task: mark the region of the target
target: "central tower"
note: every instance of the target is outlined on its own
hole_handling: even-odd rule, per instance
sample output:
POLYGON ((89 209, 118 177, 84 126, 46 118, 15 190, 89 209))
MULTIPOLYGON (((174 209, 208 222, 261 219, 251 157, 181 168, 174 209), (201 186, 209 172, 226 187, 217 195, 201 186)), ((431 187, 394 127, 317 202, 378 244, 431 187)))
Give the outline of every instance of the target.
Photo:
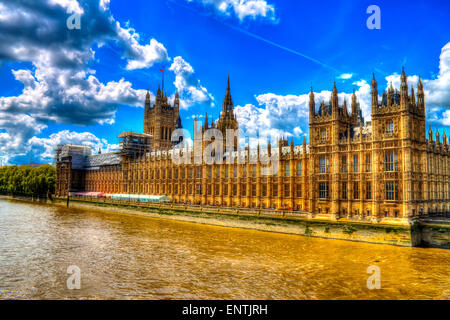
POLYGON ((166 150, 171 148, 173 144, 171 140, 172 133, 175 129, 182 128, 181 120, 179 114, 179 107, 180 103, 178 90, 176 91, 173 103, 173 106, 169 104, 167 94, 158 87, 155 104, 151 106, 151 100, 149 90, 147 93, 145 103, 144 128, 144 132, 153 135, 152 142, 152 149, 161 150, 166 150))
POLYGON ((230 87, 230 80, 228 75, 227 87, 226 94, 223 103, 222 110, 219 120, 218 118, 217 129, 221 131, 223 136, 224 141, 226 141, 227 135, 227 130, 233 130, 234 137, 233 144, 233 149, 236 150, 238 149, 238 123, 234 112, 234 108, 233 101, 231 96, 230 87))

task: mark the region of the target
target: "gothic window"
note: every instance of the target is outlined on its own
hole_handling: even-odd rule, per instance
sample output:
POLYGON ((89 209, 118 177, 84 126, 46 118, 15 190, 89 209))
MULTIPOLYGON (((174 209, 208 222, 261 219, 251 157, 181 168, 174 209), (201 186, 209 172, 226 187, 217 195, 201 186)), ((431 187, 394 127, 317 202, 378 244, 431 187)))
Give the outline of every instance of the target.
POLYGON ((394 131, 394 124, 392 119, 386 121, 386 133, 388 134, 392 134, 394 131))
POLYGON ((366 199, 370 200, 371 198, 372 200, 372 193, 371 182, 367 182, 366 185, 366 199))
POLYGON ((246 187, 247 186, 243 185, 241 187, 241 194, 242 196, 246 196, 246 187))
POLYGON ((354 182, 353 198, 355 199, 359 199, 359 186, 358 182, 354 182))
POLYGON ((233 195, 236 196, 237 194, 237 185, 235 184, 233 184, 233 195))
POLYGON ((284 195, 285 197, 289 197, 290 195, 290 188, 289 184, 285 184, 284 187, 284 195))
POLYGON ((252 196, 255 197, 256 195, 256 185, 254 184, 252 184, 252 196))
POLYGON ((237 176, 237 166, 233 166, 233 177, 236 178, 237 176))
POLYGON ((256 165, 253 165, 252 168, 252 177, 256 177, 257 173, 257 169, 256 165))
POLYGON ((371 172, 371 156, 370 154, 366 154, 366 172, 371 172))
POLYGON ((277 197, 278 195, 278 186, 279 185, 275 184, 274 183, 272 191, 272 195, 273 197, 277 197))
POLYGON ((347 173, 347 158, 346 156, 342 156, 342 171, 343 173, 347 173))
POLYGON ((228 178, 228 166, 226 166, 225 169, 225 178, 228 178))
POLYGON ((226 197, 228 194, 228 185, 224 185, 223 188, 223 193, 226 197))
POLYGON ((243 169, 243 177, 245 178, 247 175, 247 167, 244 165, 242 169, 243 169))
POLYGON ((216 178, 219 179, 220 177, 220 167, 216 167, 216 178))
POLYGON ((385 153, 385 170, 388 171, 397 171, 398 168, 397 163, 397 153, 392 151, 389 151, 385 153))
POLYGON ((398 183, 396 182, 392 182, 392 181, 390 182, 386 182, 385 185, 385 194, 386 200, 398 200, 398 183))
POLYGON ((347 199, 347 184, 348 183, 344 182, 342 184, 342 199, 347 199))
POLYGON ((302 191, 301 184, 297 184, 297 189, 296 187, 297 192, 297 196, 298 198, 302 197, 302 191))
POLYGON ((208 167, 208 178, 211 178, 212 176, 212 167, 208 167))
POLYGON ((353 161, 354 159, 353 164, 354 168, 353 168, 354 170, 352 171, 357 172, 359 171, 358 155, 354 155, 353 161))
POLYGON ((285 177, 289 177, 289 164, 287 161, 285 164, 284 171, 284 175, 285 177))
POLYGON ((328 199, 329 195, 329 183, 327 182, 320 182, 319 185, 319 198, 326 199, 328 199))
POLYGON ((320 156, 319 160, 320 168, 320 173, 328 173, 329 171, 329 161, 327 156, 320 156))
POLYGON ((298 161, 297 164, 296 170, 296 174, 297 176, 301 176, 301 161, 298 161))
POLYGON ((327 133, 326 129, 321 129, 320 138, 321 136, 321 141, 326 141, 327 137, 327 133))
POLYGON ((267 196, 267 185, 265 184, 263 184, 262 189, 262 196, 265 197, 267 196))

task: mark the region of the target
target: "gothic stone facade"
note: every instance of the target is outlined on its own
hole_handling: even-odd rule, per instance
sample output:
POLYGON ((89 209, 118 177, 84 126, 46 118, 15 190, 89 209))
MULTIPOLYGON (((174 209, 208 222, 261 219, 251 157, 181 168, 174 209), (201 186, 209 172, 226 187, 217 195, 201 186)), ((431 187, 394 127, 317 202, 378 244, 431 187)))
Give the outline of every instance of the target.
MULTIPOLYGON (((302 145, 295 146, 292 140, 280 139, 277 146, 272 148, 270 141, 265 149, 231 151, 232 163, 217 164, 195 163, 193 151, 191 164, 175 164, 172 160, 173 149, 169 139, 173 129, 181 126, 178 116, 177 95, 174 107, 168 106, 166 97, 159 90, 155 106, 151 108, 148 94, 145 111, 145 131, 153 135, 150 152, 118 153, 102 155, 84 155, 84 164, 78 163, 75 167, 71 148, 64 146, 69 152, 57 154, 57 196, 65 196, 70 191, 94 191, 108 193, 152 194, 169 196, 173 202, 236 207, 290 209, 308 212, 311 216, 330 219, 361 219, 374 222, 393 221, 407 222, 411 217, 446 213, 450 211, 450 170, 449 145, 444 131, 442 142, 438 131, 434 140, 431 128, 426 138, 424 84, 419 80, 416 96, 413 88, 408 92, 406 76, 403 70, 400 91, 389 88, 379 100, 375 76, 371 84, 371 122, 364 123, 355 93, 352 97, 350 114, 345 101, 339 106, 337 89, 335 85, 329 103, 321 102, 317 112, 314 95, 311 88, 309 107, 309 144, 303 139, 302 145), (272 174, 262 174, 266 167, 258 159, 270 155, 278 155, 278 170, 272 174)), ((212 127, 223 131, 238 128, 228 81, 227 91, 224 101, 221 115, 217 123, 208 124, 207 116, 200 131, 212 127)), ((194 132, 198 130, 196 120, 194 132)))

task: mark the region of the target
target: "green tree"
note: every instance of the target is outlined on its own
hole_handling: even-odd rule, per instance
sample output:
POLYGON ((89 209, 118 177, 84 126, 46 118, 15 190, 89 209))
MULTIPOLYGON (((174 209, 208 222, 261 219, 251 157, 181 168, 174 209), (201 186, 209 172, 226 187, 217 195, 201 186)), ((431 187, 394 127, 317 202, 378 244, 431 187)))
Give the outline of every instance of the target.
POLYGON ((56 177, 56 168, 50 165, 44 165, 37 167, 33 167, 26 165, 18 166, 14 165, 12 166, 0 168, 0 193, 6 193, 36 195, 38 194, 43 195, 49 193, 54 193, 56 177))

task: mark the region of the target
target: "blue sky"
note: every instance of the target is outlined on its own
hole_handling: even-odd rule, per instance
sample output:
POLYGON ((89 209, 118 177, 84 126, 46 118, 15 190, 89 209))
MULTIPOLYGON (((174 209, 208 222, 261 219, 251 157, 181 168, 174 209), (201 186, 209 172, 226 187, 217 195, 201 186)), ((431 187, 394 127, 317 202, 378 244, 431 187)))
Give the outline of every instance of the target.
POLYGON ((416 85, 419 75, 424 80, 428 121, 433 129, 450 127, 450 3, 445 1, 309 1, 241 0, 110 0, 80 0, 0 1, 0 127, 0 158, 3 163, 28 163, 31 151, 35 162, 50 162, 54 147, 59 143, 84 143, 105 152, 117 147, 117 136, 122 130, 143 131, 143 99, 147 88, 154 94, 161 79, 161 68, 165 68, 165 87, 170 97, 179 88, 182 101, 181 118, 185 129, 192 130, 194 116, 207 114, 217 120, 225 92, 227 75, 231 80, 231 88, 237 116, 243 130, 252 137, 259 130, 265 133, 287 135, 299 144, 307 132, 307 95, 312 84, 317 99, 328 99, 335 80, 342 101, 356 91, 364 116, 370 117, 369 83, 374 72, 380 95, 390 80, 397 87, 402 65, 408 76, 409 85, 416 85), (380 7, 381 15, 381 29, 368 29, 366 8, 374 4, 380 7), (80 13, 80 29, 67 30, 66 20, 73 13, 80 13))

